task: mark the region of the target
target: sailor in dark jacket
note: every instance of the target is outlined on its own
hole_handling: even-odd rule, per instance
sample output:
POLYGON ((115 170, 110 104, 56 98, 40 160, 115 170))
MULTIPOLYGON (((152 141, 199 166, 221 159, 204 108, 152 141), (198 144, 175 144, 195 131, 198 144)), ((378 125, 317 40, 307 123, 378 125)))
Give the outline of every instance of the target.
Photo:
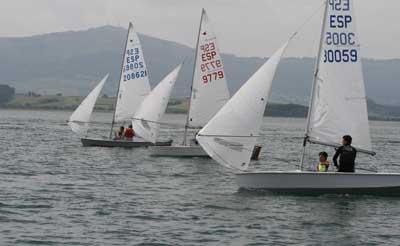
POLYGON ((339 172, 354 172, 355 170, 355 162, 357 151, 356 149, 351 146, 352 141, 352 137, 349 135, 344 135, 342 141, 342 146, 337 149, 335 154, 333 157, 333 162, 336 167, 337 167, 339 172), (339 156, 339 164, 338 166, 337 160, 339 156))

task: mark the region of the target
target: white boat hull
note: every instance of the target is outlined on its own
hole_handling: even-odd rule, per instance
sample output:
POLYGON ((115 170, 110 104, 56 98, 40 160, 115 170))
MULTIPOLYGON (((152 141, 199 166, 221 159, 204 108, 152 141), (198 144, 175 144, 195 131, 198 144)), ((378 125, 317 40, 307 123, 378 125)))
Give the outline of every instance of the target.
POLYGON ((400 195, 400 173, 375 173, 371 174, 365 173, 351 173, 325 172, 305 172, 295 171, 289 172, 271 171, 269 172, 246 172, 236 174, 236 179, 238 186, 242 189, 252 190, 257 189, 265 190, 274 192, 307 193, 383 193, 395 194, 400 195))
POLYGON ((209 158, 209 155, 205 152, 201 146, 185 146, 181 145, 183 146, 153 146, 149 148, 151 157, 152 156, 174 157, 200 157, 209 158))
MULTIPOLYGON (((182 146, 151 146, 150 149, 150 155, 152 156, 173 157, 194 157, 211 158, 206 152, 200 145, 194 146, 196 145, 188 146, 180 145, 182 146)), ((251 155, 251 160, 258 160, 259 158, 260 151, 261 147, 257 145, 255 145, 253 150, 252 157, 251 155)))

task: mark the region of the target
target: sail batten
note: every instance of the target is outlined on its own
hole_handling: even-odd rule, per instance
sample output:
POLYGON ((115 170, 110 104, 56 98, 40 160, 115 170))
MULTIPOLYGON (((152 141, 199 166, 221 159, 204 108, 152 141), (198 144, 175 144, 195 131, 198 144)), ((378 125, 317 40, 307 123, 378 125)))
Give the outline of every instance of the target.
POLYGON ((170 97, 171 92, 175 84, 177 77, 182 66, 182 64, 178 66, 163 79, 150 93, 143 101, 135 114, 133 118, 132 124, 136 134, 137 135, 146 140, 155 143, 157 138, 160 126, 160 121, 164 114, 170 97))
POLYGON ((78 107, 73 113, 70 117, 68 121, 68 124, 74 132, 79 134, 82 135, 86 134, 92 113, 96 102, 101 91, 104 86, 104 85, 107 80, 109 75, 107 74, 98 84, 88 95, 81 103, 78 107))
POLYGON ((217 41, 217 38, 211 26, 210 20, 204 8, 202 11, 201 21, 199 30, 195 57, 189 108, 187 123, 187 127, 202 128, 229 99, 230 95, 228 90, 224 68, 217 41))
POLYGON ((129 23, 128 31, 121 70, 121 74, 117 98, 113 122, 119 122, 130 121, 133 116, 144 99, 150 92, 149 74, 148 73, 141 44, 138 36, 133 27, 132 23, 129 23))
POLYGON ((306 134, 309 138, 319 142, 335 145, 339 144, 343 135, 350 135, 354 138, 352 145, 357 148, 372 152, 365 92, 360 51, 360 44, 356 30, 356 26, 352 0, 339 2, 327 1, 326 6, 319 54, 313 88, 312 97, 308 119, 308 124, 306 134))
POLYGON ((264 63, 236 93, 206 125, 198 134, 196 138, 207 153, 220 164, 230 168, 244 170, 248 168, 253 148, 256 143, 256 137, 259 133, 265 109, 270 92, 273 78, 281 57, 286 48, 288 43, 285 43, 282 47, 273 54, 266 63, 264 63))

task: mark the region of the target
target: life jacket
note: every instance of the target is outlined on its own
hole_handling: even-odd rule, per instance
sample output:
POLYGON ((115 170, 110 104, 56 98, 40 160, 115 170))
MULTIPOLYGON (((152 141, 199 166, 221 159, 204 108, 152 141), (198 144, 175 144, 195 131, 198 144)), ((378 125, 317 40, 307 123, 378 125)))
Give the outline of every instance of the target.
POLYGON ((320 172, 326 172, 328 170, 329 164, 330 163, 326 162, 324 163, 319 163, 317 167, 317 171, 320 172))
POLYGON ((125 131, 125 137, 128 138, 133 138, 135 134, 133 129, 131 128, 127 128, 125 131))

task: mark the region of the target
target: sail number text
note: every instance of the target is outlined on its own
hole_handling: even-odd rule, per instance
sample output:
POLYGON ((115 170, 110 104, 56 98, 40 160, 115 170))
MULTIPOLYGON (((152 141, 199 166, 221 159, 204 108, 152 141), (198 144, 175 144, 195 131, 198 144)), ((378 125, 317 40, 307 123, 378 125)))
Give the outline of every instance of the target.
POLYGON ((123 80, 126 81, 135 79, 140 78, 147 77, 147 71, 145 67, 143 59, 140 53, 140 49, 136 47, 136 48, 127 49, 126 51, 124 64, 123 69, 123 80))
POLYGON ((358 58, 357 55, 357 50, 353 49, 348 50, 350 49, 334 50, 330 49, 328 50, 324 50, 324 56, 323 61, 324 63, 329 62, 329 63, 336 62, 356 62, 358 58))
POLYGON ((214 42, 210 42, 200 46, 200 59, 201 57, 200 67, 202 74, 202 79, 203 83, 208 83, 212 81, 224 78, 224 74, 222 62, 219 58, 214 42))
POLYGON ((331 10, 342 11, 349 11, 350 9, 350 0, 328 0, 328 3, 331 10))
POLYGON ((323 51, 323 56, 322 61, 325 63, 337 63, 358 62, 358 53, 356 41, 356 34, 352 31, 351 27, 353 23, 353 19, 350 12, 351 7, 350 0, 328 0, 327 32, 325 32, 325 37, 324 41, 326 46, 331 46, 329 47, 325 47, 323 51))

